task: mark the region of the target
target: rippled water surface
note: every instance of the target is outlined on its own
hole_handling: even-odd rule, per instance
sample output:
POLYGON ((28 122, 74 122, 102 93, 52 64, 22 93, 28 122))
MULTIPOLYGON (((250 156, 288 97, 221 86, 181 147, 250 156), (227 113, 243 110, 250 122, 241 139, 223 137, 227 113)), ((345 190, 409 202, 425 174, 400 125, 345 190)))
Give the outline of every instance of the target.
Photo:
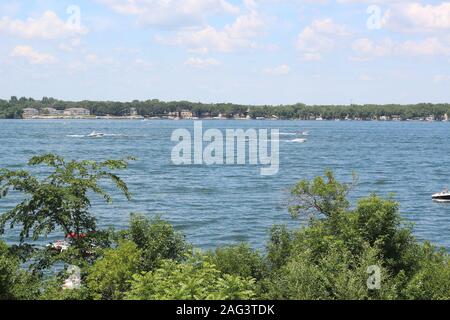
MULTIPOLYGON (((240 241, 247 241, 258 247, 263 247, 269 226, 279 223, 294 224, 287 212, 288 190, 297 180, 322 174, 325 168, 333 169, 341 181, 350 181, 352 170, 359 174, 359 183, 352 195, 352 199, 374 192, 386 195, 392 193, 401 204, 401 211, 404 217, 415 224, 414 231, 420 240, 426 239, 450 249, 450 204, 433 203, 430 195, 450 185, 449 167, 450 159, 450 123, 398 122, 258 121, 203 121, 204 128, 279 128, 282 133, 280 145, 280 172, 274 176, 260 176, 258 166, 176 166, 171 163, 171 150, 175 143, 169 140, 173 130, 179 128, 193 129, 193 121, 170 121, 36 120, 31 121, 1 120, 0 125, 0 166, 12 169, 24 168, 28 159, 34 155, 51 152, 75 159, 95 159, 120 158, 131 154, 139 159, 121 174, 133 194, 133 199, 130 203, 118 195, 112 205, 106 205, 98 199, 94 203, 94 211, 101 226, 126 227, 130 212, 140 212, 149 215, 161 214, 186 234, 191 242, 204 248, 240 241), (94 130, 107 135, 96 139, 84 137, 94 130), (308 137, 296 133, 310 131, 308 137), (298 143, 298 138, 307 138, 305 143, 298 143)), ((20 199, 14 196, 0 200, 0 213, 11 207, 20 199)), ((7 234, 6 241, 17 241, 17 233, 13 231, 7 234)))

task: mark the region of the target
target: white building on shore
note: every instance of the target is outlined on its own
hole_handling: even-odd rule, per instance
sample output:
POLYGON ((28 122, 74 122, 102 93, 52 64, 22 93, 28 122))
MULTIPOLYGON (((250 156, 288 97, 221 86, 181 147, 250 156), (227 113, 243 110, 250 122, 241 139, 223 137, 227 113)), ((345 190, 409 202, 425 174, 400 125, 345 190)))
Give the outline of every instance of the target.
POLYGON ((63 113, 54 108, 50 107, 46 107, 41 110, 41 114, 44 115, 53 116, 63 113))
POLYGON ((30 119, 39 115, 39 111, 37 109, 33 108, 25 108, 24 110, 23 108, 22 117, 24 119, 30 119))
POLYGON ((88 109, 82 108, 70 108, 65 110, 64 111, 64 116, 75 117, 81 117, 90 116, 90 112, 88 109))

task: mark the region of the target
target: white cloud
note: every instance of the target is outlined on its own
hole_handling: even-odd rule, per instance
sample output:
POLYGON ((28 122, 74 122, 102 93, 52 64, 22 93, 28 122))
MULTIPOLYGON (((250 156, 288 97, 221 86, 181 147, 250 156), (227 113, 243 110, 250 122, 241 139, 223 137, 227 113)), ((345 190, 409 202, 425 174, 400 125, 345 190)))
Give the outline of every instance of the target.
POLYGON ((360 74, 359 80, 367 82, 368 81, 372 81, 375 79, 370 76, 366 74, 362 74, 361 76, 360 74))
POLYGON ((367 38, 358 39, 352 43, 352 49, 363 56, 378 57, 396 55, 401 55, 422 56, 427 55, 431 56, 436 55, 446 55, 450 54, 450 47, 437 38, 434 37, 419 40, 393 41, 390 37, 376 42, 367 38))
POLYGON ((190 51, 200 53, 207 53, 211 51, 226 52, 231 52, 243 49, 256 48, 257 46, 253 39, 260 35, 265 26, 263 19, 255 12, 253 11, 245 15, 238 16, 232 24, 226 25, 221 31, 209 25, 202 27, 198 27, 184 28, 176 33, 173 37, 165 38, 161 37, 157 37, 158 41, 164 44, 171 45, 177 45, 187 47, 190 51))
POLYGON ((289 74, 291 69, 290 68, 288 65, 282 65, 271 68, 264 68, 262 72, 267 75, 276 76, 286 75, 289 74))
POLYGON ((433 80, 435 83, 450 82, 450 75, 446 74, 438 74, 433 77, 433 80))
POLYGON ((323 56, 319 53, 309 52, 311 53, 304 53, 302 58, 306 61, 320 61, 322 57, 323 56))
POLYGON ((100 57, 96 54, 92 53, 89 53, 85 55, 85 61, 88 63, 99 65, 109 65, 114 63, 115 62, 113 58, 111 57, 100 57))
POLYGON ((59 44, 58 48, 63 51, 70 52, 72 52, 81 45, 81 38, 71 38, 73 39, 69 39, 67 42, 63 42, 59 44))
POLYGON ((411 3, 394 5, 385 12, 382 22, 383 26, 396 30, 404 32, 432 32, 442 30, 450 30, 450 2, 443 2, 443 3, 435 5, 428 4, 428 5, 417 3, 411 3))
POLYGON ((80 36, 88 32, 87 28, 62 21, 53 11, 46 11, 40 17, 36 18, 31 17, 25 20, 20 20, 18 19, 14 20, 8 17, 2 17, 0 20, 0 33, 4 33, 28 39, 32 39, 36 38, 41 39, 61 39, 80 36))
POLYGON ((223 13, 230 14, 239 14, 240 8, 225 0, 98 0, 109 7, 114 11, 121 14, 132 15, 137 16, 140 23, 153 26, 167 26, 180 25, 189 26, 196 25, 208 15, 223 13))
POLYGON ((411 1, 409 0, 337 0, 338 3, 344 3, 342 4, 349 3, 362 3, 379 4, 391 4, 404 2, 411 1))
POLYGON ((388 38, 378 42, 377 43, 367 38, 362 38, 354 41, 352 45, 352 49, 358 53, 368 56, 385 56, 391 54, 394 46, 394 42, 388 38))
POLYGON ((11 54, 11 56, 25 58, 29 63, 34 64, 47 64, 54 63, 56 60, 52 55, 43 53, 40 53, 36 51, 30 46, 16 46, 13 50, 11 54))
POLYGON ((150 62, 140 58, 136 58, 138 59, 135 59, 135 63, 139 66, 147 68, 153 67, 153 63, 150 62))
POLYGON ((315 20, 308 26, 303 29, 298 36, 296 45, 297 49, 303 53, 303 58, 306 60, 321 60, 321 53, 329 51, 335 48, 339 39, 350 35, 350 32, 343 26, 335 23, 329 18, 325 19, 315 20))
POLYGON ((220 64, 221 63, 217 60, 213 58, 208 58, 204 59, 196 57, 191 57, 184 63, 187 65, 197 68, 206 68, 214 66, 219 66, 220 64))

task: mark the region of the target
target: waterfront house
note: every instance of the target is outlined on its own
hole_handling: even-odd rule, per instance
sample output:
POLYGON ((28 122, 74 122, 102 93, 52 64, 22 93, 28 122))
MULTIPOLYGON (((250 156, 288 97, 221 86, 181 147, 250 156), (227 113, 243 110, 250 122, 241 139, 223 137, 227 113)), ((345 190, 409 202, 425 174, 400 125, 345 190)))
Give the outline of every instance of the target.
POLYGON ((167 113, 167 117, 168 119, 172 119, 179 118, 179 112, 175 111, 171 112, 169 112, 167 113))
POLYGON ((24 108, 22 114, 23 119, 30 119, 39 115, 39 111, 37 109, 33 108, 24 108))
POLYGON ((64 110, 64 116, 77 117, 90 116, 90 112, 88 109, 82 108, 71 108, 64 110))
POLYGON ((57 115, 60 113, 57 109, 50 107, 46 107, 41 110, 41 114, 44 115, 52 116, 57 115))
POLYGON ((228 119, 227 115, 222 113, 219 113, 218 117, 215 117, 215 119, 228 119))
POLYGON ((192 111, 188 110, 182 110, 180 114, 180 117, 184 119, 191 119, 193 118, 193 114, 192 111))

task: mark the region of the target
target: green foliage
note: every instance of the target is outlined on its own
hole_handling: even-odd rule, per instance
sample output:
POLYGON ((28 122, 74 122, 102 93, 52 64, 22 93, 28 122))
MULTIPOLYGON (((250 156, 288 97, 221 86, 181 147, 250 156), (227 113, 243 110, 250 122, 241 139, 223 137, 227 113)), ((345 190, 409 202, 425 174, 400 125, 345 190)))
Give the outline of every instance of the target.
MULTIPOLYGON (((290 207, 289 210, 292 216, 296 217, 300 214, 319 213, 328 217, 347 209, 350 205, 346 197, 352 185, 338 183, 330 170, 325 171, 325 178, 319 176, 311 181, 303 180, 293 187, 291 191, 293 198, 293 203, 290 207)), ((353 181, 357 181, 355 175, 353 181)))
POLYGON ((191 247, 186 241, 184 235, 176 231, 172 225, 162 220, 158 217, 154 219, 150 220, 140 215, 133 214, 131 217, 130 226, 129 230, 124 233, 125 237, 133 241, 142 252, 141 270, 146 271, 150 271, 157 267, 161 261, 161 260, 168 259, 179 261, 183 260, 188 252, 191 251, 191 247))
POLYGON ((57 301, 68 301, 87 300, 91 300, 92 298, 90 290, 85 285, 78 289, 62 289, 63 280, 58 277, 54 277, 42 284, 41 294, 35 299, 50 301, 48 300, 57 301))
POLYGON ((162 261, 161 267, 153 271, 134 276, 131 290, 127 295, 127 299, 135 300, 223 300, 250 299, 254 297, 255 280, 250 278, 243 278, 235 275, 221 274, 214 264, 204 257, 200 255, 194 255, 188 261, 180 263, 172 260, 166 260, 162 261))
POLYGON ((254 250, 247 244, 242 243, 237 245, 226 247, 217 248, 214 252, 209 253, 211 261, 222 274, 226 274, 239 276, 243 278, 253 278, 260 281, 267 273, 267 270, 265 262, 263 258, 259 252, 254 250))
POLYGON ((124 294, 129 289, 131 277, 138 272, 141 260, 141 251, 134 242, 121 240, 117 248, 106 250, 103 257, 95 262, 93 266, 89 268, 86 282, 91 294, 94 299, 98 299, 115 300, 122 299, 124 294))
POLYGON ((378 253, 375 248, 367 247, 361 255, 355 256, 346 248, 345 244, 329 237, 323 251, 320 255, 312 250, 306 249, 302 251, 297 250, 279 270, 273 274, 267 285, 266 297, 272 299, 333 299, 352 299, 378 299, 392 297, 394 290, 388 270, 382 267, 383 263, 378 257, 378 253), (367 285, 368 276, 368 266, 378 266, 382 273, 380 290, 370 290, 367 285))
POLYGON ((10 101, 0 100, 0 118, 15 119, 20 119, 24 108, 34 108, 40 110, 47 107, 51 107, 61 110, 76 107, 89 109, 92 115, 102 116, 106 115, 121 116, 128 115, 131 108, 135 108, 141 116, 162 116, 174 111, 191 110, 195 116, 217 116, 221 114, 231 118, 235 115, 249 115, 253 118, 261 117, 270 118, 274 115, 281 119, 301 119, 306 120, 320 116, 325 119, 344 119, 348 117, 352 119, 357 118, 364 120, 369 120, 383 116, 392 117, 397 117, 402 120, 424 118, 433 115, 438 119, 442 119, 444 115, 450 113, 450 104, 435 104, 425 103, 406 105, 389 104, 385 105, 318 105, 310 106, 300 103, 289 105, 280 105, 276 106, 262 105, 258 106, 223 103, 212 104, 183 101, 176 101, 166 102, 155 99, 143 101, 136 100, 129 102, 99 101, 83 101, 75 102, 58 100, 50 97, 44 97, 40 100, 22 97, 11 97, 10 101))
MULTIPOLYGON (((0 234, 4 233, 6 223, 12 228, 16 225, 21 225, 20 238, 21 242, 30 237, 30 232, 34 240, 38 239, 41 234, 47 235, 59 228, 63 230, 65 234, 74 233, 78 235, 84 233, 89 233, 96 230, 95 219, 89 211, 91 203, 87 193, 92 192, 100 195, 110 204, 111 196, 102 189, 99 183, 107 179, 111 180, 126 197, 130 199, 130 194, 125 183, 115 174, 109 170, 122 169, 127 167, 127 160, 108 160, 103 162, 87 161, 71 161, 67 162, 61 157, 51 154, 31 158, 29 165, 34 166, 43 164, 54 170, 48 176, 40 180, 24 170, 12 171, 4 169, 0 169, 0 197, 5 197, 10 190, 21 192, 28 197, 14 208, 0 215, 0 234)), ((76 238, 74 242, 80 242, 76 238)))
POLYGON ((292 232, 289 231, 286 226, 273 226, 270 231, 270 238, 267 247, 267 257, 270 264, 271 269, 275 270, 281 268, 287 261, 291 253, 292 247, 292 232))
POLYGON ((60 157, 48 155, 33 158, 29 164, 46 164, 54 170, 48 177, 40 180, 23 171, 0 170, 0 187, 4 197, 10 189, 29 195, 17 207, 0 216, 2 232, 6 223, 22 225, 21 242, 10 247, 0 241, 0 299, 84 300, 89 299, 119 300, 123 299, 340 299, 450 299, 450 257, 446 251, 437 249, 427 242, 421 244, 413 237, 411 226, 404 223, 399 212, 399 205, 390 198, 383 199, 375 195, 360 199, 352 209, 347 197, 356 179, 350 184, 339 183, 331 171, 326 171, 324 177, 301 181, 292 189, 293 203, 289 210, 294 218, 310 213, 310 220, 297 229, 284 226, 273 226, 264 255, 243 243, 210 251, 205 254, 195 253, 182 235, 171 225, 158 217, 150 220, 140 215, 131 215, 129 229, 119 232, 111 230, 95 230, 95 219, 89 214, 90 202, 87 194, 92 191, 103 196, 108 202, 112 199, 98 185, 103 179, 111 179, 128 198, 127 186, 109 170, 126 168, 126 160, 98 162, 84 161, 67 163, 60 157), (38 248, 23 242, 32 233, 34 238, 53 231, 58 228, 67 233, 87 232, 86 236, 73 238, 74 244, 62 253, 48 248, 38 248), (53 274, 49 268, 59 264, 81 267, 81 289, 64 290, 62 285, 68 275, 63 271, 53 274), (379 272, 379 289, 367 286, 374 266, 379 272), (23 267, 24 263, 30 267, 27 272, 23 267))
POLYGON ((346 195, 351 186, 338 183, 331 172, 326 171, 326 180, 319 177, 311 181, 301 181, 291 190, 296 202, 292 209, 294 216, 308 212, 315 213, 308 225, 296 231, 288 231, 283 228, 274 229, 268 250, 269 261, 280 270, 273 272, 266 286, 266 296, 278 299, 372 299, 419 298, 430 299, 438 297, 445 298, 446 288, 436 286, 439 281, 448 280, 448 254, 437 252, 432 248, 419 244, 412 235, 411 227, 405 226, 398 211, 398 204, 390 199, 382 199, 374 195, 359 200, 355 209, 350 211, 346 195), (373 265, 382 270, 382 283, 380 290, 368 290, 366 283, 368 276, 367 267, 373 265), (423 279, 429 279, 425 285, 423 279))
MULTIPOLYGON (((69 246, 66 250, 62 251, 55 250, 50 247, 41 248, 40 250, 36 250, 32 256, 32 258, 29 262, 29 269, 36 273, 45 273, 45 271, 56 265, 66 264, 75 265, 81 268, 86 268, 93 264, 98 258, 102 256, 104 251, 107 247, 105 243, 98 242, 96 238, 92 237, 89 239, 83 239, 80 246, 69 246)), ((97 236, 100 233, 96 233, 97 236)))
POLYGON ((413 272, 416 267, 416 259, 415 254, 420 249, 412 234, 411 227, 403 227, 401 217, 398 211, 398 203, 391 200, 385 200, 381 199, 375 195, 371 196, 360 200, 354 213, 355 218, 352 220, 357 224, 353 228, 359 231, 362 238, 372 246, 377 247, 387 267, 396 274, 402 270, 408 273, 413 272))
POLYGON ((39 286, 38 288, 39 280, 32 274, 27 272, 20 267, 20 262, 17 256, 11 253, 5 242, 0 241, 0 300, 25 300, 32 299, 38 294, 39 286))
POLYGON ((436 252, 434 248, 426 242, 425 244, 421 249, 421 259, 419 260, 420 266, 407 285, 402 293, 404 298, 408 299, 427 300, 450 300, 450 259, 448 254, 443 250, 436 252))

